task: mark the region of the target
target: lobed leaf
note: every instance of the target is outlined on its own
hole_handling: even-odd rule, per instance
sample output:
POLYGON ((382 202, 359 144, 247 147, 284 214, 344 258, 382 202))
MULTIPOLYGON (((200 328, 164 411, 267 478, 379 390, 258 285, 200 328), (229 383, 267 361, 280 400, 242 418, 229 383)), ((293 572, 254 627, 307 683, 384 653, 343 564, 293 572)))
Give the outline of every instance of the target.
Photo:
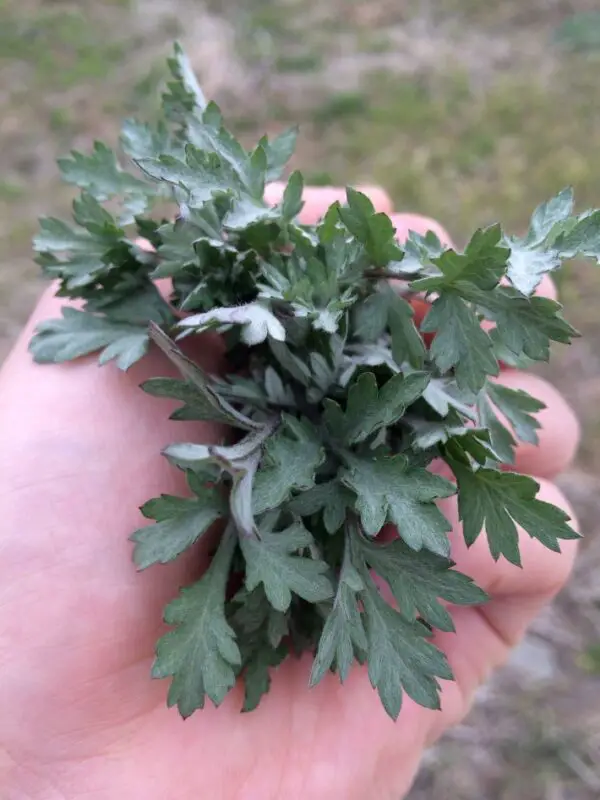
POLYGON ((145 503, 141 509, 144 516, 155 521, 155 524, 144 527, 134 532, 130 538, 135 543, 134 554, 134 562, 141 571, 156 563, 165 564, 172 561, 201 538, 218 519, 226 516, 227 506, 222 492, 217 488, 197 485, 192 474, 187 480, 197 496, 193 498, 183 498, 164 494, 145 503))
POLYGON ((206 696, 217 706, 221 703, 235 683, 237 670, 241 664, 241 654, 235 639, 235 633, 225 617, 224 609, 226 588, 231 560, 237 542, 230 528, 223 536, 216 554, 206 574, 194 584, 181 590, 180 595, 165 608, 164 621, 173 628, 158 641, 152 672, 153 678, 172 678, 167 700, 169 707, 176 705, 182 717, 187 719, 195 710, 204 708, 206 696))
POLYGON ((290 608, 293 593, 312 603, 322 602, 333 596, 333 588, 328 574, 329 567, 324 561, 296 554, 300 550, 310 548, 313 543, 313 538, 302 524, 296 523, 285 530, 273 532, 261 528, 257 538, 246 537, 241 539, 241 546, 246 562, 246 572, 245 585, 250 592, 261 584, 270 603, 277 611, 284 612, 290 608))
POLYGON ((425 549, 444 556, 448 556, 450 547, 448 536, 451 526, 435 504, 435 500, 451 496, 456 490, 454 485, 445 479, 419 467, 412 467, 407 458, 401 455, 381 458, 358 458, 347 454, 348 467, 342 472, 341 481, 356 493, 356 508, 366 533, 370 536, 376 536, 388 521, 395 525, 401 538, 412 550, 419 551, 425 549))

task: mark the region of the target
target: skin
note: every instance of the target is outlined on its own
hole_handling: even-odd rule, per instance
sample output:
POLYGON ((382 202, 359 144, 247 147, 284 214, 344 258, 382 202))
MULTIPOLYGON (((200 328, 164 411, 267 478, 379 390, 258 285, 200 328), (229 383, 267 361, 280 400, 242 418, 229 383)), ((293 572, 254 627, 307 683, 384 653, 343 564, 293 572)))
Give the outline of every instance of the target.
MULTIPOLYGON (((423 749, 466 715, 476 689, 507 657, 539 610, 553 598, 569 576, 577 546, 569 541, 558 556, 522 535, 523 570, 491 559, 483 535, 469 551, 462 543, 455 501, 443 501, 443 510, 454 523, 453 559, 493 597, 483 609, 454 609, 457 633, 437 636, 458 679, 444 684, 441 713, 424 710, 406 698, 397 724, 388 719, 363 670, 357 667, 344 687, 331 675, 312 691, 306 688, 311 659, 286 663, 277 673, 270 693, 255 713, 240 715, 241 691, 235 690, 218 710, 210 706, 185 721, 165 704, 168 682, 149 680, 155 640, 164 632, 160 612, 181 585, 195 578, 204 555, 201 550, 171 565, 137 573, 131 561, 130 532, 145 523, 137 507, 160 492, 185 494, 180 475, 159 453, 171 441, 215 441, 219 431, 206 424, 168 421, 171 403, 146 396, 137 386, 151 376, 176 374, 158 351, 124 374, 111 365, 99 369, 92 358, 61 366, 35 366, 26 350, 34 326, 40 320, 57 315, 61 303, 46 292, 0 374, 0 698, 0 794, 4 800, 142 800, 301 800, 342 797, 346 800, 397 800, 412 784, 423 749)), ((577 448, 579 429, 574 414, 554 388, 539 377, 506 370, 499 379, 504 385, 529 391, 545 403, 539 447, 520 446, 516 468, 537 477, 542 498, 572 512, 553 479, 569 464, 577 448)), ((304 220, 314 223, 343 190, 307 189, 304 220)), ((437 222, 407 213, 393 216, 400 240, 412 229, 423 233, 432 228, 449 244, 448 234, 437 222)), ((216 339, 204 339, 195 355, 207 369, 218 369, 221 355, 216 339)), ((365 188, 380 212, 393 213, 390 199, 380 188, 365 188)), ((547 297, 556 294, 549 280, 539 288, 547 297)), ((276 203, 282 187, 271 186, 268 198, 276 203)))

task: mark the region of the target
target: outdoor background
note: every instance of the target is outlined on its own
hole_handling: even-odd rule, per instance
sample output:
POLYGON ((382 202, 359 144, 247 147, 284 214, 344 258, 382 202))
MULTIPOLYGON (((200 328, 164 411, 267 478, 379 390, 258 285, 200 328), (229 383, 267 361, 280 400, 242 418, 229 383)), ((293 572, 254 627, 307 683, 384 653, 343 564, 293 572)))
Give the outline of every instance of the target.
MULTIPOLYGON (((365 0, 153 0, 64 3, 56 0, 0 0, 0 359, 4 357, 42 288, 29 246, 39 214, 68 214, 71 193, 58 183, 55 158, 73 148, 86 150, 96 138, 115 143, 123 115, 152 116, 163 75, 164 60, 175 37, 183 41, 206 93, 220 103, 234 129, 250 141, 294 122, 302 123, 297 163, 313 183, 380 183, 394 197, 398 211, 416 211, 441 220, 460 246, 477 226, 500 221, 510 232, 521 233, 535 205, 571 183, 575 189, 578 210, 600 205, 600 6, 597 0, 365 0)), ((541 617, 509 666, 482 693, 471 718, 428 755, 410 800, 597 800, 600 796, 600 299, 600 271, 574 262, 561 276, 560 287, 568 318, 585 334, 572 348, 556 349, 552 365, 544 370, 577 408, 585 430, 579 460, 561 482, 579 513, 586 537, 576 576, 554 607, 541 617)))

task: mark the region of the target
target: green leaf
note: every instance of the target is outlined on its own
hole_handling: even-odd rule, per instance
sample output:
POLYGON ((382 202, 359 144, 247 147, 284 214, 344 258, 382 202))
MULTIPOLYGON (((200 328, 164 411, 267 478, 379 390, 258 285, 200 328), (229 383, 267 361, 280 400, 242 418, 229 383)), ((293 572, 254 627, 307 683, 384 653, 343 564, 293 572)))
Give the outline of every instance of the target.
MULTIPOLYGON (((132 281, 135 288, 139 282, 137 275, 141 266, 138 260, 131 259, 131 245, 126 243, 123 230, 97 200, 86 192, 82 192, 79 198, 73 201, 73 214, 77 227, 58 219, 47 217, 40 219, 40 231, 33 239, 34 249, 40 254, 36 260, 48 278, 62 280, 62 293, 75 297, 90 296, 83 291, 89 286, 93 287, 100 280, 106 280, 111 270, 115 280, 115 261, 122 267, 128 267, 128 271, 136 273, 137 280, 132 281)), ((128 285, 128 293, 131 294, 132 286, 128 285)))
POLYGON ((295 407, 295 398, 291 387, 284 384, 281 378, 274 368, 270 367, 266 368, 264 375, 264 381, 265 391, 269 401, 273 406, 290 407, 295 407))
POLYGON ((141 384, 141 388, 147 393, 153 396, 173 399, 181 401, 185 404, 172 413, 170 418, 177 420, 203 420, 219 422, 225 424, 232 424, 231 416, 207 400, 205 394, 198 390, 191 382, 168 378, 153 378, 141 384))
POLYGON ((178 190, 192 207, 214 199, 215 195, 239 189, 239 181, 231 171, 223 168, 219 159, 215 154, 199 150, 191 145, 187 145, 185 153, 185 160, 168 154, 161 154, 153 158, 137 158, 136 163, 144 173, 155 181, 167 183, 178 190))
POLYGON ((230 174, 235 175, 240 188, 256 202, 262 201, 268 169, 268 158, 263 141, 259 142, 253 152, 248 153, 240 143, 223 125, 219 109, 214 103, 210 103, 200 120, 198 116, 187 121, 187 134, 198 155, 208 152, 216 156, 221 167, 225 166, 230 174))
POLYGON ((362 655, 367 651, 367 640, 358 601, 358 593, 365 589, 364 584, 359 574, 352 564, 348 547, 346 548, 333 606, 327 617, 319 642, 310 677, 310 685, 315 686, 322 680, 328 670, 335 668, 343 683, 347 678, 357 652, 362 655))
POLYGON ((438 378, 430 381, 423 394, 423 398, 428 404, 432 408, 442 417, 447 417, 452 410, 456 411, 463 417, 476 421, 476 416, 472 407, 475 401, 475 397, 459 389, 455 382, 447 378, 442 379, 438 378))
POLYGON ((485 527, 491 554, 496 561, 502 556, 517 566, 521 566, 517 525, 552 551, 560 552, 559 540, 578 539, 579 535, 568 525, 569 517, 563 510, 535 498, 540 486, 532 478, 518 474, 481 468, 474 471, 456 462, 450 462, 458 483, 458 497, 460 518, 463 524, 463 534, 468 547, 475 542, 485 527))
POLYGON ((511 288, 500 287, 492 293, 473 295, 473 299, 485 316, 496 324, 490 335, 495 345, 500 345, 518 357, 524 355, 535 361, 549 361, 551 341, 567 344, 579 334, 562 316, 562 308, 560 304, 548 298, 538 296, 524 297, 511 288))
POLYGON ((579 247, 587 238, 587 232, 580 238, 584 226, 588 230, 599 229, 597 223, 588 228, 584 223, 579 232, 572 235, 579 226, 578 219, 572 216, 574 202, 572 189, 568 188, 546 202, 539 205, 533 213, 527 235, 523 238, 511 237, 506 240, 511 249, 507 276, 515 289, 526 296, 532 295, 542 279, 544 275, 560 267, 562 259, 568 256, 569 249, 575 245, 571 258, 579 251, 579 247), (567 242, 566 248, 560 243, 567 242))
POLYGON ((411 443, 413 448, 426 451, 440 444, 446 443, 451 438, 462 435, 469 430, 461 422, 453 425, 445 420, 438 421, 424 420, 416 416, 410 417, 405 420, 410 427, 413 433, 411 443))
POLYGON ((396 231, 390 218, 385 213, 377 213, 367 195, 348 187, 347 192, 348 207, 339 207, 339 215, 342 221, 347 228, 365 248, 366 253, 375 267, 386 267, 391 261, 400 261, 404 255, 396 240, 396 231))
POLYGON ((38 324, 35 335, 30 342, 29 349, 37 363, 61 363, 102 350, 98 360, 102 364, 114 359, 119 369, 126 371, 147 353, 149 338, 145 327, 113 322, 106 317, 78 310, 65 306, 62 310, 62 319, 46 320, 38 324))
POLYGON ((215 387, 220 395, 238 403, 247 404, 261 408, 266 408, 267 404, 267 398, 264 386, 249 378, 245 378, 238 375, 228 375, 225 380, 214 376, 215 387))
POLYGON ((419 467, 412 467, 404 456, 399 455, 385 458, 358 458, 347 455, 349 466, 342 474, 342 482, 357 494, 356 507, 366 534, 376 536, 388 521, 395 525, 401 538, 412 550, 419 551, 423 548, 447 557, 449 551, 448 533, 452 530, 450 524, 435 504, 435 500, 453 495, 456 490, 452 483, 419 467))
POLYGON ((426 356, 426 348, 423 340, 417 330, 413 321, 414 311, 411 305, 405 300, 397 295, 388 287, 389 306, 388 315, 388 323, 391 336, 393 357, 399 366, 406 361, 412 366, 416 368, 422 367, 426 356))
POLYGON ((40 220, 40 233, 34 237, 34 248, 39 252, 81 251, 88 255, 93 240, 89 233, 73 226, 59 219, 43 216, 40 220))
POLYGON ((539 420, 533 416, 545 408, 545 404, 522 390, 517 390, 494 383, 488 383, 487 392, 490 399, 512 426, 518 439, 521 441, 536 445, 538 444, 537 430, 541 427, 539 420))
POLYGON ((298 126, 293 126, 272 140, 263 142, 263 146, 267 155, 267 181, 272 182, 280 179, 282 172, 294 153, 298 136, 298 126))
POLYGON ((379 544, 357 536, 355 546, 368 566, 381 578, 387 582, 398 605, 399 612, 410 621, 419 616, 429 625, 443 631, 455 631, 450 612, 438 601, 441 599, 454 605, 469 606, 483 603, 488 599, 486 594, 474 584, 471 578, 454 570, 452 562, 428 552, 416 553, 398 539, 386 544, 379 544))
POLYGON ((157 153, 167 153, 173 150, 173 154, 179 150, 172 141, 165 124, 161 121, 154 127, 148 124, 132 119, 128 119, 123 122, 120 135, 120 143, 125 153, 134 160, 153 156, 157 153))
POLYGON ((87 156, 79 152, 73 151, 70 156, 59 159, 58 164, 61 171, 61 176, 64 181, 84 189, 97 200, 104 200, 117 195, 126 194, 130 192, 146 194, 150 191, 150 187, 144 182, 125 172, 118 163, 115 152, 102 143, 96 140, 91 155, 87 156))
POLYGON ((335 534, 343 525, 346 518, 347 509, 354 507, 354 496, 352 492, 341 484, 338 480, 334 479, 317 485, 295 496, 289 503, 287 507, 291 513, 304 517, 323 511, 323 523, 327 532, 331 535, 335 534))
POLYGON ((364 301, 356 304, 353 309, 353 327, 355 336, 363 341, 371 343, 377 341, 384 333, 388 324, 389 304, 389 293, 382 291, 377 291, 368 296, 364 301))
POLYGON ((374 342, 382 336, 387 328, 391 334, 393 358, 399 366, 406 361, 416 368, 423 366, 426 353, 425 345, 414 324, 414 311, 411 305, 387 285, 369 296, 364 302, 354 305, 354 316, 355 336, 367 342, 374 342))
POLYGON ((202 91, 199 86, 188 58, 180 44, 175 42, 172 56, 166 60, 173 79, 167 86, 168 90, 162 96, 162 109, 166 118, 175 122, 183 122, 189 115, 203 111, 206 107, 206 100, 202 91))
POLYGON ((293 377, 304 386, 308 387, 311 382, 311 370, 307 363, 301 358, 294 354, 290 348, 284 343, 270 337, 268 341, 271 352, 279 364, 287 373, 293 377))
POLYGON ((224 220, 224 227, 230 230, 237 232, 245 231, 252 226, 255 226, 261 223, 278 220, 278 214, 276 210, 268 207, 259 199, 244 196, 234 200, 224 220))
POLYGON ((285 220, 292 221, 299 215, 303 207, 304 180, 302 175, 299 171, 295 171, 291 176, 284 192, 282 204, 282 215, 285 220))
MULTIPOLYGON (((574 206, 573 190, 569 187, 563 190, 556 196, 538 206, 532 215, 529 230, 525 240, 530 247, 537 246, 546 242, 550 234, 557 230, 557 225, 566 221, 572 214, 574 206)), ((509 266, 509 277, 511 277, 511 271, 509 266)))
POLYGON ((366 589, 360 594, 364 609, 364 616, 368 647, 368 673, 371 684, 377 691, 387 713, 394 720, 398 718, 402 705, 403 691, 420 705, 432 709, 440 709, 438 678, 451 680, 453 676, 445 656, 426 640, 430 633, 427 627, 418 621, 410 621, 394 610, 384 601, 370 577, 366 574, 362 576, 366 589))
POLYGON ((331 400, 324 400, 325 410, 324 417, 325 423, 332 435, 339 440, 349 444, 354 444, 363 441, 379 429, 391 425, 403 416, 408 406, 415 402, 423 393, 429 381, 429 374, 415 372, 407 376, 400 374, 394 376, 379 389, 374 374, 369 372, 362 374, 349 390, 346 411, 342 410, 338 404, 331 400))
POLYGON ((303 426, 290 429, 291 419, 286 417, 286 424, 273 436, 266 441, 262 461, 254 482, 253 497, 254 514, 260 514, 267 510, 276 508, 286 501, 293 490, 304 491, 314 486, 317 468, 324 462, 325 454, 321 442, 303 426))
POLYGON ((170 708, 176 704, 182 717, 187 719, 196 709, 204 708, 206 696, 218 707, 235 684, 237 668, 241 665, 241 657, 233 629, 227 621, 224 612, 225 594, 231 561, 236 544, 235 536, 229 529, 223 536, 216 554, 203 578, 192 585, 181 590, 179 596, 166 607, 164 617, 166 624, 175 627, 159 640, 151 673, 154 678, 172 678, 167 702, 170 708))
POLYGON ((561 232, 554 244, 562 259, 570 259, 577 256, 592 257, 597 260, 600 256, 600 210, 582 214, 567 230, 561 232))
POLYGON ((410 284, 413 291, 441 291, 459 287, 463 283, 468 283, 488 292, 496 286, 507 271, 507 264, 510 251, 501 244, 502 232, 498 224, 485 229, 476 230, 462 255, 451 249, 447 249, 440 255, 430 260, 439 270, 441 275, 417 280, 410 284))
POLYGON ((299 522, 284 530, 275 532, 261 529, 258 538, 245 537, 241 539, 241 546, 246 562, 246 572, 245 585, 250 592, 262 583, 270 604, 277 610, 283 612, 288 610, 292 601, 292 593, 312 603, 322 602, 333 596, 334 591, 328 573, 330 568, 323 560, 298 555, 297 551, 313 546, 313 538, 299 522))
POLYGON ((508 276, 513 286, 521 293, 528 296, 534 292, 545 274, 549 273, 561 265, 561 259, 555 251, 538 250, 514 243, 511 249, 508 276))
POLYGON ((476 393, 482 388, 488 375, 496 376, 499 372, 499 366, 493 352, 493 343, 490 337, 481 327, 477 317, 461 297, 447 291, 434 301, 431 309, 421 324, 421 332, 435 332, 436 335, 430 348, 430 355, 441 373, 445 373, 454 368, 457 387, 476 393))
POLYGON ((498 453, 494 450, 490 431, 483 428, 478 428, 469 427, 452 434, 440 449, 443 456, 453 459, 472 467, 473 462, 482 465, 486 465, 490 462, 497 462, 499 458, 498 453))
MULTIPOLYGON (((235 427, 251 431, 261 430, 263 425, 255 422, 239 412, 222 397, 213 383, 200 367, 186 357, 170 338, 156 325, 150 324, 150 336, 196 391, 197 396, 195 407, 203 413, 209 413, 209 408, 213 409, 211 417, 202 417, 224 422, 235 427)), ((156 383, 150 383, 150 388, 156 387, 156 383)))
POLYGON ((216 520, 225 515, 227 506, 222 493, 216 487, 196 486, 193 476, 189 478, 190 487, 194 490, 196 497, 189 499, 164 494, 145 503, 141 509, 144 516, 155 521, 155 525, 149 525, 134 532, 130 538, 135 543, 134 554, 134 561, 141 571, 156 563, 164 564, 174 560, 203 536, 216 520))
POLYGON ((288 650, 284 647, 275 648, 263 641, 253 648, 251 652, 244 660, 244 677, 245 694, 243 712, 250 712, 257 708, 263 696, 269 692, 271 681, 270 670, 280 665, 288 655, 288 650))
POLYGON ((288 633, 288 615, 273 608, 265 594, 263 585, 259 586, 250 592, 245 588, 240 589, 232 599, 231 603, 234 610, 231 617, 231 621, 239 637, 247 642, 249 637, 254 636, 266 639, 273 648, 277 648, 288 633))
POLYGON ((238 592, 229 604, 234 610, 230 620, 235 630, 242 655, 242 672, 245 688, 244 712, 251 711, 258 706, 262 697, 269 691, 271 680, 270 671, 281 663, 288 654, 288 647, 281 641, 288 633, 288 616, 274 609, 270 604, 264 592, 263 587, 259 586, 250 593, 244 587, 238 592))
POLYGON ((488 394, 485 390, 480 393, 477 403, 478 417, 480 425, 488 430, 490 438, 491 445, 501 462, 508 464, 514 464, 516 442, 510 430, 501 422, 496 413, 492 404, 490 403, 488 394))

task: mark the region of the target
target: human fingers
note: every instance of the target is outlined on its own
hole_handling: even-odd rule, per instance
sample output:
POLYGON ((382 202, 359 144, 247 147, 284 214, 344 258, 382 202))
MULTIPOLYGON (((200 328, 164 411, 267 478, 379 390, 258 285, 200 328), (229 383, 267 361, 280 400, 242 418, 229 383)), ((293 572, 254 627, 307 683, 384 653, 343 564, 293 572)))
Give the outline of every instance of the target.
MULTIPOLYGON (((138 575, 131 559, 130 533, 148 523, 138 509, 148 500, 161 494, 185 495, 185 479, 160 453, 172 441, 219 442, 223 436, 220 427, 201 422, 180 422, 167 419, 176 404, 141 392, 138 384, 154 376, 177 377, 176 371, 156 348, 125 374, 111 364, 99 368, 95 355, 69 364, 36 365, 26 347, 37 321, 58 315, 62 302, 46 292, 4 365, 0 374, 0 483, 2 487, 2 532, 0 574, 6 622, 28 646, 22 658, 39 659, 38 648, 52 645, 60 653, 62 668, 80 675, 93 638, 88 619, 93 619, 106 634, 94 646, 94 670, 112 669, 151 654, 165 604, 179 587, 194 578, 211 541, 202 539, 195 556, 138 575), (75 617, 82 623, 66 632, 59 621, 75 617), (60 649, 58 643, 63 635, 75 644, 60 649), (46 638, 37 646, 41 626, 46 638), (115 616, 115 608, 127 611, 115 616), (24 540, 23 530, 31 531, 24 540)), ((198 353, 198 359, 208 370, 218 369, 219 350, 210 346, 198 353)), ((32 691, 31 683, 24 682, 23 694, 32 691)))
MULTIPOLYGON (((578 450, 581 435, 580 424, 576 415, 565 399, 552 384, 537 375, 516 370, 505 370, 493 381, 509 389, 525 391, 543 403, 545 408, 533 415, 540 424, 537 445, 519 441, 515 453, 514 469, 519 472, 535 475, 546 478, 554 478, 570 466, 578 450)), ((496 413, 508 428, 512 430, 512 426, 497 408, 496 413)))
MULTIPOLYGON (((303 195, 304 206, 299 216, 301 223, 309 225, 317 223, 334 202, 344 203, 346 199, 346 189, 341 187, 321 187, 307 186, 303 195)), ((377 212, 391 215, 393 208, 391 198, 382 188, 375 186, 358 186, 357 189, 369 197, 377 212)), ((270 205, 276 205, 282 200, 285 184, 278 182, 267 185, 265 192, 265 200, 270 205)))
POLYGON ((395 213, 389 216, 396 230, 396 236, 398 240, 402 242, 407 240, 410 233, 413 232, 424 236, 430 231, 436 234, 441 243, 446 247, 453 247, 455 246, 449 233, 439 222, 429 217, 418 214, 410 213, 395 213))
MULTIPOLYGON (((452 555, 458 571, 469 576, 491 596, 487 603, 479 607, 454 607, 451 612, 456 631, 450 633, 437 631, 434 636, 435 644, 447 655, 455 680, 444 685, 441 716, 432 718, 427 742, 432 743, 448 728, 458 723, 465 717, 480 686, 484 684, 494 670, 503 665, 541 610, 560 592, 571 574, 578 547, 576 540, 561 541, 561 553, 552 552, 519 528, 519 544, 522 561, 522 570, 504 560, 493 562, 484 532, 469 549, 462 536, 456 500, 451 498, 442 503, 444 512, 454 527, 452 555)), ((572 508, 560 490, 553 483, 539 478, 539 499, 557 506, 570 516, 575 531, 578 527, 572 508)))
MULTIPOLYGON (((571 463, 578 449, 580 437, 580 427, 576 415, 562 396, 550 383, 535 375, 515 370, 502 370, 496 381, 506 387, 525 391, 545 404, 545 408, 536 415, 541 427, 538 433, 539 444, 519 443, 516 453, 515 469, 522 472, 531 473, 545 477, 555 477, 571 463)), ((392 218, 399 240, 405 240, 411 231, 423 235, 432 230, 445 246, 454 247, 451 237, 444 227, 431 218, 412 214, 394 214, 392 218)), ((556 288, 549 275, 545 275, 535 294, 555 300, 557 296, 556 288)), ((420 322, 431 306, 424 301, 414 301, 416 322, 420 322)), ((511 427, 503 416, 499 414, 504 423, 511 427)))
MULTIPOLYGON (((450 498, 443 501, 440 506, 453 527, 452 555, 457 570, 470 576, 491 597, 488 602, 477 609, 477 613, 481 614, 493 633, 507 649, 516 645, 530 624, 544 606, 548 604, 562 589, 570 576, 578 549, 578 539, 560 541, 560 552, 554 552, 519 528, 519 546, 522 564, 520 569, 504 559, 495 562, 490 553, 487 538, 484 531, 470 548, 465 544, 456 499, 450 498)), ((551 481, 536 477, 540 488, 537 496, 539 500, 556 506, 568 515, 571 527, 577 532, 579 528, 575 514, 570 504, 560 489, 551 481)))

